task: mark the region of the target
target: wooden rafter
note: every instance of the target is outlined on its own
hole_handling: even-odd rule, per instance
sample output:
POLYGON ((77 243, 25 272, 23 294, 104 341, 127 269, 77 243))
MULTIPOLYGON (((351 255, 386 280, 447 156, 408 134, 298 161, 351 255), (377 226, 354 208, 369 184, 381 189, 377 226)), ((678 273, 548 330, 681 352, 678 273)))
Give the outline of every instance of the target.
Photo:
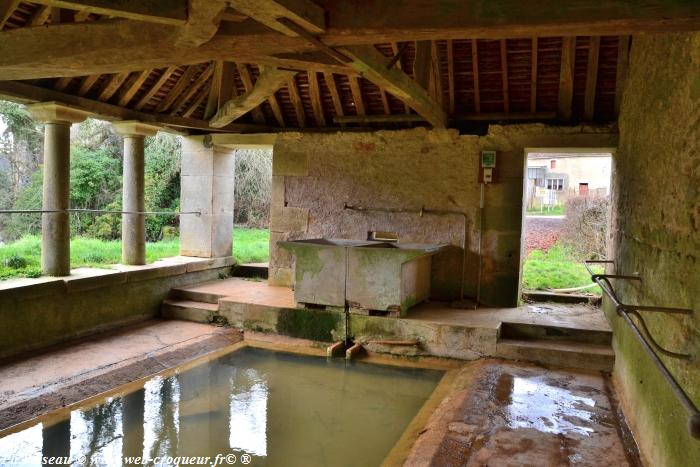
MULTIPOLYGON (((495 38, 515 38, 540 34, 545 27, 549 36, 602 35, 696 30, 700 29, 700 5, 696 2, 672 0, 648 0, 643 8, 633 8, 627 0, 609 0, 593 8, 582 0, 562 7, 560 1, 546 0, 539 2, 537 12, 547 12, 535 15, 527 2, 507 2, 509 8, 486 5, 492 0, 474 0, 468 9, 461 7, 463 0, 405 0, 400 9, 387 9, 385 2, 363 2, 362 8, 353 7, 350 0, 323 2, 331 25, 319 38, 330 47, 339 47, 413 40, 451 39, 468 37, 495 38)), ((173 47, 183 27, 166 24, 150 24, 138 21, 92 21, 44 28, 17 28, 5 31, 0 42, 0 80, 29 79, 119 72, 189 63, 198 63, 235 57, 240 62, 268 64, 277 57, 315 51, 315 46, 302 37, 287 37, 282 41, 278 32, 256 24, 223 24, 209 42, 200 47, 173 47), (71 44, 61 48, 56 44, 71 44)), ((130 5, 149 5, 153 2, 130 1, 130 5)), ((184 0, 171 2, 184 5, 184 0)))
MULTIPOLYGON (((394 42, 391 45, 393 54, 396 55, 398 54, 400 49, 398 45, 398 43, 394 42)), ((402 60, 400 56, 395 65, 397 69, 403 71, 402 60)), ((404 102, 404 110, 406 114, 410 113, 410 108, 404 102)))
POLYGON ((219 106, 219 97, 221 93, 221 89, 222 85, 224 68, 224 61, 214 61, 214 68, 211 85, 209 87, 209 92, 207 98, 207 103, 204 112, 204 119, 209 119, 215 114, 219 106))
POLYGON ((336 117, 337 116, 344 116, 344 112, 342 104, 335 80, 332 73, 324 73, 324 80, 329 90, 333 104, 336 117))
MULTIPOLYGON (((207 122, 202 120, 164 115, 138 111, 95 100, 59 92, 51 89, 42 88, 25 83, 13 81, 0 81, 0 95, 9 98, 27 103, 54 101, 61 102, 69 106, 81 109, 91 114, 110 120, 114 119, 121 120, 137 120, 145 123, 200 130, 211 131, 212 129, 207 122)), ((244 124, 229 124, 217 129, 222 131, 233 132, 266 132, 270 129, 262 125, 244 124)))
POLYGON ((95 83, 97 82, 101 75, 91 75, 84 77, 81 81, 77 94, 79 96, 83 96, 87 94, 95 83))
MULTIPOLYGON (((486 113, 456 114, 453 119, 456 121, 537 121, 552 120, 556 118, 556 112, 538 112, 534 113, 512 112, 507 114, 498 112, 496 113, 486 113)), ((343 124, 352 123, 398 123, 421 122, 427 121, 424 117, 414 114, 398 114, 396 115, 377 115, 355 116, 338 116, 333 119, 335 123, 343 124)))
POLYGON ((217 128, 225 126, 237 119, 252 109, 257 107, 279 88, 287 82, 297 73, 293 71, 283 70, 272 68, 262 68, 254 87, 249 91, 244 94, 234 98, 224 104, 210 121, 210 126, 217 128))
POLYGON ((134 108, 138 110, 142 109, 153 97, 162 87, 165 83, 172 75, 176 71, 177 67, 175 66, 171 66, 166 69, 160 76, 156 82, 141 98, 137 103, 134 108))
MULTIPOLYGON (((248 65, 239 63, 237 65, 238 73, 244 86, 246 92, 251 92, 254 86, 248 65)), ((251 114, 254 122, 259 123, 264 123, 265 119, 264 115, 260 107, 256 107, 251 110, 251 114)))
POLYGON ((372 46, 356 46, 343 49, 347 55, 353 59, 351 66, 376 85, 386 90, 396 97, 402 100, 427 120, 435 127, 441 128, 446 126, 447 116, 439 104, 429 96, 426 90, 404 73, 394 68, 386 68, 388 59, 372 46))
POLYGON ((455 113, 455 97, 454 56, 454 49, 453 40, 449 39, 451 40, 447 40, 448 80, 449 104, 448 110, 451 115, 455 113))
POLYGON ((51 15, 51 7, 46 5, 40 5, 28 21, 27 25, 31 27, 44 25, 48 20, 51 15))
POLYGON ((600 36, 591 36, 589 42, 589 47, 586 83, 584 105, 584 115, 583 117, 585 121, 593 121, 595 110, 595 103, 597 84, 600 44, 600 36))
POLYGON ((472 75, 473 76, 474 108, 475 112, 478 113, 481 111, 480 96, 479 73, 478 56, 478 47, 476 39, 472 39, 471 42, 472 75))
POLYGON ((531 67, 530 90, 530 112, 536 112, 537 108, 537 91, 538 69, 538 37, 533 37, 531 44, 531 67))
POLYGON ((217 109, 230 100, 238 94, 234 82, 234 74, 236 71, 236 64, 232 62, 223 61, 221 74, 220 89, 218 92, 218 98, 217 109))
POLYGON ((190 117, 197 110, 204 100, 208 98, 210 92, 210 88, 214 85, 210 80, 207 85, 203 86, 197 94, 189 105, 184 111, 182 117, 190 117))
POLYGON ((182 110, 184 105, 207 83, 213 74, 214 64, 210 63, 192 83, 189 87, 185 89, 175 101, 172 106, 171 115, 178 115, 182 110))
POLYGON ((357 116, 364 116, 366 113, 364 103, 360 86, 359 81, 357 77, 348 77, 354 105, 357 116))
POLYGON ((197 47, 209 41, 218 31, 222 13, 227 7, 227 2, 224 0, 188 0, 187 5, 187 20, 180 32, 174 44, 178 47, 197 47))
POLYGON ((67 88, 70 83, 74 78, 72 77, 62 77, 64 78, 59 78, 54 86, 54 88, 58 91, 63 91, 67 88))
POLYGON ((572 111, 573 87, 573 80, 575 60, 575 53, 576 37, 564 37, 562 43, 561 62, 559 86, 558 107, 558 115, 562 120, 567 121, 571 119, 572 111))
POLYGON ((415 81, 425 89, 427 90, 429 85, 431 61, 432 47, 431 41, 417 41, 415 45, 415 56, 413 68, 413 77, 415 81))
POLYGON ((168 93, 156 108, 156 112, 163 112, 168 110, 179 96, 189 87, 197 72, 200 67, 192 65, 186 68, 173 88, 168 93))
POLYGON ((152 70, 145 70, 132 74, 124 85, 122 91, 120 92, 117 104, 121 106, 126 106, 136 94, 148 77, 152 70))
POLYGON ((444 107, 443 102, 443 88, 441 74, 441 64, 436 41, 431 41, 431 70, 430 89, 432 97, 442 106, 444 107))
POLYGON ((618 44, 617 64, 616 73, 616 87, 614 108, 616 116, 619 115, 624 84, 627 76, 629 61, 629 55, 631 39, 630 36, 620 36, 618 44))
POLYGON ((0 32, 5 24, 12 14, 17 8, 21 0, 8 0, 0 3, 0 32))
POLYGON ((270 28, 289 36, 297 36, 297 33, 278 21, 279 18, 285 18, 292 21, 310 33, 319 34, 325 31, 325 12, 323 8, 309 0, 230 0, 231 6, 236 10, 248 16, 270 28))
POLYGON ((267 100, 270 106, 274 116, 277 122, 280 127, 285 128, 286 124, 279 102, 275 93, 272 93, 267 100))
POLYGON ((502 86, 503 104, 503 110, 506 114, 509 113, 510 109, 509 84, 507 48, 507 43, 505 39, 500 40, 500 49, 501 71, 502 86))
POLYGON ((294 76, 291 76, 287 82, 287 86, 289 94, 290 99, 293 106, 298 124, 302 128, 306 126, 306 118, 303 105, 296 81, 294 76))
POLYGON ((326 127, 326 121, 323 110, 322 100, 320 86, 317 73, 315 72, 308 72, 309 91, 309 95, 311 102, 316 126, 321 127, 326 127))
POLYGON ((181 25, 187 21, 187 4, 183 1, 161 0, 138 1, 112 0, 32 0, 32 2, 51 7, 55 7, 96 14, 163 24, 181 25))
POLYGON ((102 101, 108 101, 116 92, 128 77, 130 73, 125 72, 123 73, 118 73, 111 76, 106 80, 97 98, 102 101))

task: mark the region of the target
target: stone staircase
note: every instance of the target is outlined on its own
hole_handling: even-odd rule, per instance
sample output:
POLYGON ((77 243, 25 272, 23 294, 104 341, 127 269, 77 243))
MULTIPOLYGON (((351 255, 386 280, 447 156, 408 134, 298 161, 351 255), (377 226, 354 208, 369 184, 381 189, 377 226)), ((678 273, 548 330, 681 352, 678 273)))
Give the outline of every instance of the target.
POLYGON ((608 330, 579 329, 560 326, 556 326, 503 322, 500 329, 497 344, 497 353, 498 357, 561 367, 579 368, 597 371, 612 371, 615 356, 612 347, 612 332, 608 330))
MULTIPOLYGON (((178 319, 205 323, 218 322, 221 318, 219 314, 219 300, 227 295, 221 293, 196 290, 190 287, 172 289, 168 299, 164 300, 161 306, 161 316, 168 319, 178 319)), ((258 278, 267 278, 268 272, 268 263, 254 263, 248 264, 236 265, 233 270, 233 277, 258 278)))

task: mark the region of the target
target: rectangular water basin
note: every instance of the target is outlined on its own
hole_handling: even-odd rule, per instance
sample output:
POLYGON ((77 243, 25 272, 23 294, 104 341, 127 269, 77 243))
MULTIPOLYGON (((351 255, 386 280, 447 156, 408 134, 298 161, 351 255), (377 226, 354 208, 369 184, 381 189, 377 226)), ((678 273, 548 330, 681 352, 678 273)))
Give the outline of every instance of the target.
POLYGON ((192 465, 181 458, 193 456, 212 458, 236 455, 238 465, 244 458, 251 465, 282 466, 379 466, 442 378, 442 371, 351 362, 277 352, 249 347, 237 350, 184 371, 154 377, 134 389, 67 410, 59 411, 0 434, 0 464, 9 458, 19 465, 40 466, 42 457, 69 457, 74 465, 121 465, 126 456, 167 465, 192 465))

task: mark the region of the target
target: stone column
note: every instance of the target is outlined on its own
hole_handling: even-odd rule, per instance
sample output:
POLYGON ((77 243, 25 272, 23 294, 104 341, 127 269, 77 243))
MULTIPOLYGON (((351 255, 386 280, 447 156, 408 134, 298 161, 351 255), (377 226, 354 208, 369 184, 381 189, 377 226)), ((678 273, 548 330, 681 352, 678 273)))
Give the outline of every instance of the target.
MULTIPOLYGON (((54 102, 32 104, 27 107, 33 118, 43 123, 45 127, 44 146, 42 209, 46 211, 67 210, 70 206, 70 124, 82 122, 89 114, 54 102)), ((67 212, 42 213, 42 239, 41 264, 43 273, 52 276, 65 276, 70 274, 70 218, 67 212)))
POLYGON ((183 215, 180 219, 180 255, 191 256, 208 258, 232 256, 232 242, 234 195, 234 177, 235 165, 234 150, 212 143, 210 136, 191 136, 182 139, 181 192, 181 211, 186 212, 201 212, 201 216, 191 215, 183 215))
MULTIPOLYGON (((121 121, 112 124, 116 132, 124 138, 123 183, 123 195, 122 210, 128 212, 143 212, 145 208, 144 181, 144 136, 152 136, 157 133, 158 127, 148 125, 135 121, 121 121)), ((145 219, 144 214, 122 214, 122 263, 130 265, 142 265, 146 263, 145 240, 146 242, 145 219)))

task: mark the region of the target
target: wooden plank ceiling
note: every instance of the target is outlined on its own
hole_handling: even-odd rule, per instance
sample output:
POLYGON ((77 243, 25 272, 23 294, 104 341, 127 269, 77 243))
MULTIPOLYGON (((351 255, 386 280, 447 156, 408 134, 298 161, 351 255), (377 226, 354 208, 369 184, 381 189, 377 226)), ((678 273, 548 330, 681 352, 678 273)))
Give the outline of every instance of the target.
MULTIPOLYGON (((456 126, 469 121, 497 122, 502 121, 612 122, 616 119, 630 42, 629 35, 585 35, 470 38, 456 37, 451 30, 443 36, 367 44, 357 49, 337 47, 328 51, 322 42, 313 47, 324 59, 306 64, 291 60, 274 65, 268 55, 258 63, 252 60, 222 59, 93 74, 62 76, 51 70, 48 77, 0 81, 0 94, 32 100, 61 100, 95 106, 96 112, 115 118, 146 114, 155 122, 203 131, 248 131, 300 129, 402 128, 416 126, 456 126), (367 55, 360 48, 373 46, 392 70, 367 62, 367 55), (261 92, 263 72, 269 92, 261 92), (225 112, 234 105, 229 119, 225 112)), ((117 19, 94 6, 107 1, 60 2, 42 1, 35 3, 2 0, 0 10, 0 37, 23 28, 48 29, 75 23, 99 24, 117 19)), ((252 2, 240 1, 240 10, 225 9, 219 15, 221 28, 246 24, 252 2)), ((298 20, 286 31, 282 20, 278 40, 306 34, 314 45, 313 25, 294 33, 298 20)), ((132 17, 121 22, 141 22, 146 27, 154 24, 148 19, 136 19, 132 17)), ((175 12, 166 20, 175 23, 181 20, 175 12)), ((3 79, 3 66, 0 62, 0 79, 3 79)))

